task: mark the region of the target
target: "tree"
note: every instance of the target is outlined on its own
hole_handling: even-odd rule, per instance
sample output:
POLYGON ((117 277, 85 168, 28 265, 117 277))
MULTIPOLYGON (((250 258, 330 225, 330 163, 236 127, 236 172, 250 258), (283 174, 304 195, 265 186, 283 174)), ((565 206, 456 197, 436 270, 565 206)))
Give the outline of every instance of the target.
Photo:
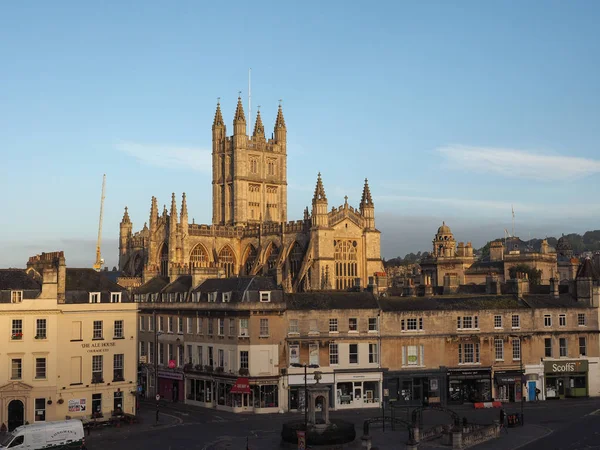
POLYGON ((542 270, 532 268, 525 264, 518 264, 510 268, 509 269, 509 275, 511 279, 517 279, 517 273, 523 273, 527 274, 530 284, 535 285, 539 285, 541 281, 542 270))

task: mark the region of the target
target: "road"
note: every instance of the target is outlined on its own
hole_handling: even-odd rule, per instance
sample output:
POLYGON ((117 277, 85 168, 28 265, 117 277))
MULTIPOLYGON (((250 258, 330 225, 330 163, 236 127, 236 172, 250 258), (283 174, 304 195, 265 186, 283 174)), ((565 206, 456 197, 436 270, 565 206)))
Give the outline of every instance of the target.
MULTIPOLYGON (((162 421, 171 423, 164 428, 153 428, 153 405, 145 405, 140 416, 149 418, 146 424, 94 433, 88 439, 88 450, 132 450, 136 449, 155 450, 183 450, 192 449, 207 450, 246 449, 246 439, 251 450, 279 448, 282 422, 302 419, 302 414, 243 415, 201 408, 194 408, 183 405, 164 405, 161 409, 162 421)), ((478 445, 474 449, 507 450, 519 448, 525 450, 574 449, 600 449, 600 414, 590 414, 600 410, 600 399, 584 399, 580 400, 527 404, 525 410, 526 427, 511 429, 499 439, 478 445)), ((397 429, 393 432, 387 425, 385 434, 379 425, 370 429, 374 444, 380 449, 391 449, 402 448, 407 439, 407 432, 397 429)), ((497 409, 475 410, 469 405, 452 408, 461 416, 474 423, 489 423, 498 418, 499 413, 497 409)), ((363 420, 380 415, 380 410, 331 412, 331 417, 354 422, 358 437, 362 434, 363 420)), ((448 418, 443 413, 427 412, 424 416, 425 428, 440 423, 448 423, 448 418)), ((519 410, 519 405, 509 406, 505 409, 510 412, 519 410)), ((358 438, 349 448, 361 448, 358 438)), ((433 448, 425 443, 422 448, 433 448)))

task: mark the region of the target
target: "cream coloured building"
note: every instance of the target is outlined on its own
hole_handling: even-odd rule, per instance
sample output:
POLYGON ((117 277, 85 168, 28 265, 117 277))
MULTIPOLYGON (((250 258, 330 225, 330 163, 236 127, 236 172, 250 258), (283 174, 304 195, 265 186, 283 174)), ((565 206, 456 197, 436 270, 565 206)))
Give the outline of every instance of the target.
POLYGON ((51 252, 31 257, 25 270, 16 269, 0 270, 0 335, 7 340, 0 349, 0 421, 11 429, 21 424, 64 419, 66 417, 90 417, 93 411, 101 413, 105 417, 120 406, 125 413, 135 413, 135 400, 137 369, 135 328, 136 320, 136 305, 130 301, 126 290, 91 269, 67 269, 63 252, 51 252))

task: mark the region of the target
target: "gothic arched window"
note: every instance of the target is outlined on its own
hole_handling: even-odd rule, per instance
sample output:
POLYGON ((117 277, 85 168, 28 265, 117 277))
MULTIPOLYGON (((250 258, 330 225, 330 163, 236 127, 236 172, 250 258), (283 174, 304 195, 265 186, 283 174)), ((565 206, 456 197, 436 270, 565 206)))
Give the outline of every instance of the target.
POLYGON ((349 240, 338 240, 333 242, 335 249, 334 253, 335 265, 336 289, 341 290, 349 288, 354 286, 355 280, 358 276, 357 247, 357 242, 349 240))
POLYGON ((224 246, 221 250, 218 255, 218 260, 220 268, 221 266, 225 271, 225 276, 228 277, 235 275, 235 256, 233 252, 229 246, 224 246))
POLYGON ((245 275, 250 275, 252 269, 256 260, 257 255, 257 251, 255 247, 251 244, 247 248, 246 252, 245 261, 244 265, 245 275))
POLYGON ((290 253, 289 259, 290 267, 290 276, 292 280, 295 280, 301 268, 302 263, 303 259, 304 253, 301 246, 298 242, 295 242, 290 253))
POLYGON ((169 259, 169 253, 168 244, 164 243, 163 244, 160 254, 160 275, 164 277, 168 277, 169 259))
POLYGON ((269 270, 270 270, 276 267, 277 261, 277 260, 279 256, 280 249, 273 243, 272 243, 269 248, 267 259, 267 266, 269 270))
POLYGON ((209 260, 207 252, 203 245, 199 244, 194 247, 191 253, 190 258, 190 267, 209 267, 209 260))

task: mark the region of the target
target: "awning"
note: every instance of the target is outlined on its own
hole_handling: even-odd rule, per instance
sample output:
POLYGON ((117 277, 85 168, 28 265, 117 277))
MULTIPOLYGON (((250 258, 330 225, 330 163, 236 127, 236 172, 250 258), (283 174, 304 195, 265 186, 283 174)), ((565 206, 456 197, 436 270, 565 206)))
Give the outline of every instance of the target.
POLYGON ((237 394, 250 394, 251 390, 249 386, 249 382, 248 378, 238 378, 235 383, 230 392, 230 393, 237 394))

